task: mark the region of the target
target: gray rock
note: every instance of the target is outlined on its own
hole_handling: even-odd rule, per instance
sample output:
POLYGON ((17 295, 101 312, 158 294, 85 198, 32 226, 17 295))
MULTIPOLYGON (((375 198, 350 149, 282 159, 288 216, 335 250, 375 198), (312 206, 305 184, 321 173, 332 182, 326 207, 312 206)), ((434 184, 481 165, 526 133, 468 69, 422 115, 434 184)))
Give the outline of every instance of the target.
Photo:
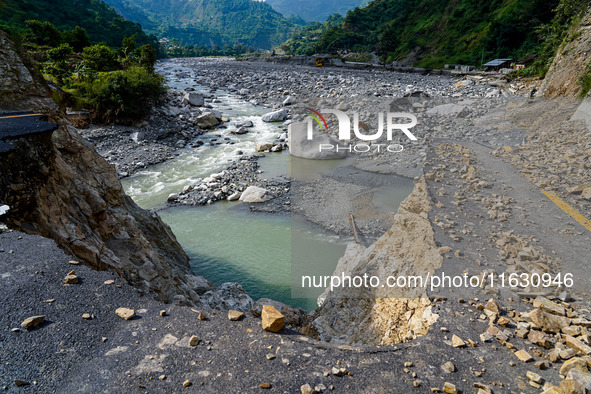
POLYGON ((248 133, 248 128, 241 126, 236 130, 230 131, 231 134, 235 134, 240 135, 248 133))
POLYGON ((145 134, 142 132, 135 132, 130 135, 131 139, 136 143, 140 143, 140 142, 145 140, 145 134))
POLYGON ((288 129, 289 149, 291 155, 306 159, 312 159, 316 160, 321 159, 342 159, 346 157, 348 153, 346 150, 335 151, 337 146, 343 146, 338 142, 326 134, 318 133, 314 133, 312 139, 308 141, 307 134, 307 123, 294 123, 289 125, 288 129), (326 146, 331 144, 334 148, 333 149, 320 151, 321 145, 326 146))
POLYGON ((203 294, 201 298, 201 303, 206 307, 224 311, 235 310, 243 312, 247 312, 251 310, 254 304, 253 300, 247 294, 240 284, 228 282, 221 285, 203 294))
POLYGON ((296 99, 291 96, 288 96, 283 102, 283 106, 288 106, 296 103, 296 99))
POLYGON ((211 113, 206 113, 202 115, 201 115, 196 118, 197 124, 200 128, 206 129, 214 127, 218 125, 219 124, 219 120, 211 113))
POLYGON ((456 371, 456 368, 452 361, 448 361, 441 366, 442 371, 443 371, 447 373, 452 373, 456 371))
POLYGON ((431 115, 452 116, 461 114, 462 112, 466 110, 465 106, 454 104, 445 104, 443 105, 437 106, 426 111, 427 115, 431 115))
POLYGON ((228 202, 229 201, 235 201, 239 199, 241 195, 241 192, 236 192, 227 197, 228 202))
POLYGON ((177 193, 173 193, 168 196, 167 201, 170 202, 177 201, 179 199, 179 195, 177 193))
POLYGON ((265 114, 261 117, 264 122, 280 122, 286 120, 287 118, 288 112, 284 109, 280 109, 282 110, 275 111, 265 114))
POLYGON ((242 194, 239 199, 241 202, 250 203, 260 203, 268 201, 274 197, 270 195, 269 190, 256 186, 249 186, 242 194))
POLYGON ((246 121, 237 123, 236 126, 240 128, 241 127, 248 127, 246 128, 252 127, 254 126, 253 122, 249 120, 246 121))
POLYGON ((273 147, 273 143, 264 142, 262 143, 257 143, 255 149, 256 152, 263 152, 269 150, 271 150, 273 147))
POLYGON ((188 277, 188 284, 197 294, 201 295, 210 290, 214 287, 213 283, 212 283, 206 279, 202 276, 191 276, 193 277, 188 277))
POLYGON ((192 106, 195 106, 199 107, 204 105, 204 97, 202 94, 196 93, 186 93, 183 97, 182 103, 186 105, 188 104, 192 106))

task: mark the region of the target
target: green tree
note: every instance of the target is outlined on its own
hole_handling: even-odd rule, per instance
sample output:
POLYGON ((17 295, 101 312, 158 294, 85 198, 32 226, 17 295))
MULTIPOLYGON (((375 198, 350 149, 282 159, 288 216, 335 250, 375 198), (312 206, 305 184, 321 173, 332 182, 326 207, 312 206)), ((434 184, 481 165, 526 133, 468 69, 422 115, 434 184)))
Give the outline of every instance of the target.
POLYGON ((113 70, 117 67, 116 54, 111 48, 103 44, 99 44, 84 48, 82 54, 83 64, 88 68, 99 71, 106 71, 113 70))
POLYGON ((79 26, 77 26, 73 29, 62 32, 62 40, 71 46, 76 53, 81 53, 84 48, 90 45, 90 41, 85 29, 84 29, 79 26))
POLYGON ((152 72, 157 59, 157 51, 153 46, 149 44, 144 44, 140 49, 140 65, 146 69, 152 72))
POLYGON ((138 120, 147 114, 152 104, 164 91, 162 77, 152 73, 141 67, 130 67, 129 69, 116 71, 109 73, 101 73, 93 80, 80 85, 81 90, 95 113, 96 118, 102 121, 127 123, 133 120, 138 120))
POLYGON ((61 33, 54 25, 49 22, 43 22, 36 20, 27 20, 25 23, 29 31, 25 34, 25 41, 42 46, 56 47, 61 41, 61 33))
POLYGON ((63 65, 73 52, 73 48, 69 44, 65 43, 58 46, 59 47, 52 48, 47 51, 48 58, 53 62, 57 64, 63 65))

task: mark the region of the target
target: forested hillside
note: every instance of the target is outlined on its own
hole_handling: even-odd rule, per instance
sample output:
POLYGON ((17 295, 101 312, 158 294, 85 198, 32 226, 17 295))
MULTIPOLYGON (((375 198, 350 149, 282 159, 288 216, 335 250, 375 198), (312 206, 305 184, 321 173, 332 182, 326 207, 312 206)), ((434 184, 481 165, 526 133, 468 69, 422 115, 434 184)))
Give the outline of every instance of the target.
POLYGON ((490 0, 484 1, 456 0, 374 0, 366 8, 358 8, 348 13, 341 24, 326 30, 313 46, 314 52, 336 52, 340 50, 375 51, 387 62, 398 61, 425 67, 440 67, 447 63, 460 63, 480 66, 482 59, 505 57, 519 58, 533 52, 541 52, 539 69, 546 68, 567 30, 590 3, 586 0, 490 0))
POLYGON ((364 6, 368 4, 370 0, 300 0, 296 1, 290 0, 266 0, 273 8, 285 16, 295 15, 307 21, 323 22, 331 15, 337 13, 344 16, 348 11, 358 7, 364 6))
POLYGON ((23 32, 27 29, 26 20, 38 20, 44 22, 50 22, 62 31, 71 30, 78 26, 85 29, 91 41, 95 43, 103 42, 110 46, 120 46, 123 38, 134 36, 138 44, 156 44, 156 39, 145 34, 139 24, 126 20, 105 3, 98 0, 0 0, 0 27, 17 32, 23 32))
POLYGON ((256 48, 270 48, 288 39, 299 23, 304 23, 293 19, 288 20, 266 3, 250 0, 105 0, 126 18, 141 23, 148 31, 169 39, 176 38, 184 45, 197 45, 218 46, 240 44, 252 46, 256 48))

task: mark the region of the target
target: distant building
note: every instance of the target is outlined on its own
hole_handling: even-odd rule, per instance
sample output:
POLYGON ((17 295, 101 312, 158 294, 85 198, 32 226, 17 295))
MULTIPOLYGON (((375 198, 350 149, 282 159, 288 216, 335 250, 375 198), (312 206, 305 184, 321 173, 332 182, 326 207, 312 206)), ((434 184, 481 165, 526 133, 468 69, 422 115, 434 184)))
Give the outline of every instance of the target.
POLYGON ((470 72, 475 71, 476 67, 467 65, 455 64, 445 64, 443 69, 450 69, 455 71, 467 73, 470 72))
POLYGON ((168 44, 169 42, 170 41, 166 38, 163 38, 159 40, 159 43, 162 44, 168 44))
POLYGON ((538 54, 528 54, 527 56, 516 63, 516 70, 522 69, 526 67, 538 57, 538 54))
POLYGON ((489 62, 483 65, 485 69, 485 71, 499 71, 500 69, 507 68, 511 68, 511 62, 514 60, 509 58, 507 59, 496 59, 489 62))

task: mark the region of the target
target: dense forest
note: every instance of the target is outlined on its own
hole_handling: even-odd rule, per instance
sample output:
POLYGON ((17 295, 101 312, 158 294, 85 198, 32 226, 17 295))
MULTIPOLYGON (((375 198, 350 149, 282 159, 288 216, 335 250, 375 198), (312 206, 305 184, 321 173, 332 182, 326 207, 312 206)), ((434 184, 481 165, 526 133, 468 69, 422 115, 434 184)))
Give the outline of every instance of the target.
POLYGON ((52 88, 53 99, 63 108, 89 110, 95 123, 107 122, 129 123, 140 119, 145 116, 164 91, 163 79, 153 71, 157 57, 157 41, 155 37, 146 35, 139 25, 125 20, 105 4, 94 0, 32 0, 19 2, 3 1, 0 5, 0 27, 13 37, 22 51, 26 51, 52 88), (61 9, 55 8, 57 2, 61 9))
POLYGON ((298 26, 303 24, 303 20, 294 18, 286 19, 265 2, 248 0, 105 0, 127 19, 141 23, 146 30, 159 36, 178 40, 185 46, 192 46, 197 45, 210 47, 239 44, 268 49, 285 41, 298 26))
POLYGON ((588 0, 493 0, 483 1, 461 0, 374 0, 367 7, 355 9, 347 13, 341 24, 308 26, 307 30, 293 35, 285 48, 298 53, 334 53, 347 50, 376 52, 384 62, 402 61, 422 67, 441 67, 447 63, 481 65, 482 60, 503 57, 518 59, 532 52, 541 54, 534 69, 539 73, 543 73, 570 26, 578 19, 589 4, 588 0))
POLYGON ((151 44, 156 45, 157 41, 155 37, 146 35, 140 25, 126 20, 105 3, 98 0, 0 0, 0 28, 17 33, 27 30, 26 20, 38 20, 44 22, 49 22, 62 31, 74 29, 77 25, 84 28, 91 42, 96 43, 103 42, 110 46, 120 46, 123 38, 134 36, 138 44, 151 44))
POLYGON ((275 10, 286 16, 297 16, 308 22, 324 22, 330 15, 337 14, 345 15, 349 10, 367 5, 370 0, 299 0, 295 1, 291 0, 266 0, 275 10))

